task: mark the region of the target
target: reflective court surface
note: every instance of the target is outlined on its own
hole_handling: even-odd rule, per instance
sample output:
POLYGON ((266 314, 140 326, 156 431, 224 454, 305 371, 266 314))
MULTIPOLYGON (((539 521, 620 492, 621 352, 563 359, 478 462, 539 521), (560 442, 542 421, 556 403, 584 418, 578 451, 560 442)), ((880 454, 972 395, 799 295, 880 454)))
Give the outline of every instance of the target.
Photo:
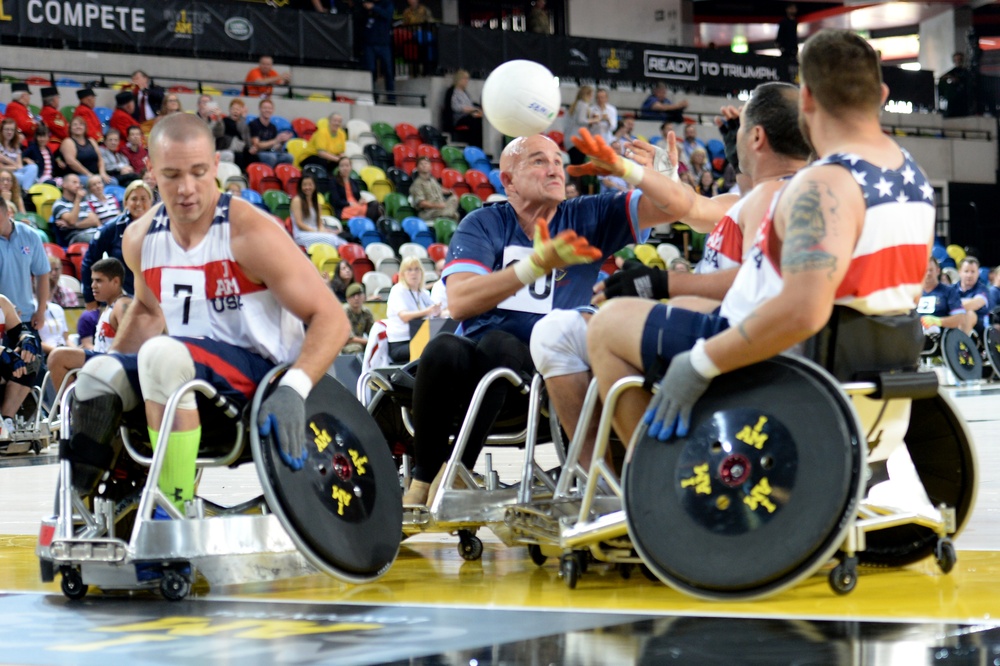
MULTIPOLYGON (((789 590, 762 601, 731 603, 698 601, 647 579, 638 568, 618 569, 594 563, 572 591, 560 577, 555 557, 537 567, 523 548, 507 548, 484 529, 479 532, 486 546, 481 561, 464 561, 458 553, 456 536, 433 534, 406 539, 390 572, 372 584, 352 586, 320 574, 271 583, 208 588, 197 583, 190 597, 174 604, 151 593, 102 593, 96 590, 77 603, 64 598, 57 583, 41 584, 34 548, 41 516, 51 513, 57 471, 54 454, 0 459, 0 557, 0 664, 190 663, 301 664, 317 663, 516 664, 804 663, 825 664, 1000 664, 1000 458, 995 447, 1000 438, 1000 390, 988 387, 952 393, 973 434, 978 453, 979 497, 971 520, 957 540, 959 560, 951 574, 942 574, 932 559, 904 569, 862 569, 856 590, 843 597, 832 593, 825 570, 789 590)), ((260 492, 252 465, 233 470, 208 470, 202 483, 201 494, 231 503, 260 492)), ((515 476, 521 454, 515 450, 494 450, 493 462, 504 480, 515 476)))

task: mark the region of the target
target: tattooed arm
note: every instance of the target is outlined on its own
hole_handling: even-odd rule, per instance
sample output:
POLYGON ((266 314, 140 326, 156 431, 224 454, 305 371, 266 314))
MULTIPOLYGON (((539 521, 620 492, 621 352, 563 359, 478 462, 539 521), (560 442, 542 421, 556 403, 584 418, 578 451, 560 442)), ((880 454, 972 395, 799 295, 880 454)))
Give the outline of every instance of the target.
POLYGON ((793 179, 781 196, 774 220, 776 234, 781 243, 782 292, 758 307, 742 322, 708 341, 705 350, 718 368, 725 372, 769 358, 809 338, 825 325, 832 311, 836 292, 844 278, 864 221, 865 207, 860 190, 847 170, 837 166, 823 166, 806 169, 793 179))

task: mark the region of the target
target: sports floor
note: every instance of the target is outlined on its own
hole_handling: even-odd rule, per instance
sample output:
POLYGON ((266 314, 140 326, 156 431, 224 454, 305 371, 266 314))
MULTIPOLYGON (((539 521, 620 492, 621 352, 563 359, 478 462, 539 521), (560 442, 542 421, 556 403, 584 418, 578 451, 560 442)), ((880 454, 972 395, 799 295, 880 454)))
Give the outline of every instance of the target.
MULTIPOLYGON (((41 516, 51 513, 56 476, 55 453, 0 459, 0 664, 308 664, 625 664, 1000 664, 1000 388, 985 387, 952 393, 973 434, 978 454, 979 497, 970 522, 956 542, 960 554, 955 569, 945 576, 931 560, 901 570, 862 570, 856 590, 844 597, 832 593, 824 572, 783 593, 760 602, 728 603, 696 601, 634 571, 626 580, 617 570, 593 564, 573 591, 560 579, 555 559, 536 567, 523 548, 507 548, 486 530, 479 531, 486 547, 482 560, 467 562, 458 555, 455 536, 423 535, 404 541, 396 563, 380 581, 356 587, 319 574, 270 584, 232 586, 211 590, 197 586, 186 600, 172 603, 150 593, 91 594, 76 603, 63 598, 57 583, 41 584, 34 546, 41 516)), ((200 493, 229 502, 258 493, 254 468, 206 471, 200 493)), ((493 462, 505 479, 519 463, 519 452, 497 451, 493 462)))

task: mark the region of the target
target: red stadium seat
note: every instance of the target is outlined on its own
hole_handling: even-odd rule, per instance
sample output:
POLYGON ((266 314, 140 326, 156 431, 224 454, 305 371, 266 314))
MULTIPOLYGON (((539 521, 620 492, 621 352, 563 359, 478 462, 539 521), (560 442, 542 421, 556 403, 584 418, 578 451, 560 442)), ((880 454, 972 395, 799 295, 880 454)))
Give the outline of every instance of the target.
POLYGON ((433 160, 440 160, 441 158, 440 151, 435 147, 429 144, 420 144, 417 148, 417 157, 427 157, 433 160))
POLYGON ((489 181, 487 174, 475 169, 470 169, 465 172, 464 177, 465 182, 471 187, 474 188, 481 184, 490 182, 489 181))
POLYGON ((255 162, 248 165, 246 169, 246 174, 248 178, 248 183, 251 189, 261 194, 266 189, 282 189, 281 182, 275 175, 273 170, 269 165, 259 162, 255 162))
POLYGON ((563 147, 564 139, 564 133, 556 130, 554 130, 547 133, 547 136, 550 138, 561 148, 563 147))
POLYGON ((82 261, 89 248, 89 243, 83 242, 78 243, 73 243, 68 246, 66 252, 66 257, 71 263, 75 271, 75 277, 80 279, 82 275, 82 261))
POLYGON ((54 257, 61 259, 66 259, 66 251, 60 245, 46 241, 43 245, 47 256, 54 257))
POLYGON ((443 172, 446 167, 445 163, 440 158, 436 159, 431 159, 431 171, 434 178, 440 180, 443 172))
POLYGON ((495 194, 495 190, 491 184, 487 182, 488 183, 482 183, 476 186, 473 193, 485 202, 489 196, 495 194))
POLYGON ((298 168, 291 164, 278 164, 274 169, 274 174, 283 184, 287 183, 290 178, 301 178, 301 172, 298 168))
POLYGON ((461 173, 454 169, 446 168, 442 170, 441 181, 441 185, 445 188, 449 188, 453 189, 457 183, 462 183, 464 179, 461 173))
POLYGON ((419 133, 417 128, 411 124, 405 123, 399 123, 394 128, 397 135, 404 142, 409 138, 414 137, 419 140, 419 133))
POLYGON ((315 122, 306 118, 296 118, 291 121, 292 127, 298 137, 308 141, 318 128, 315 122))
POLYGON ((403 163, 406 158, 416 158, 416 152, 404 143, 394 145, 392 150, 393 154, 394 164, 397 168, 403 169, 403 163))
POLYGON ((448 251, 448 246, 442 243, 434 243, 427 247, 427 252, 430 259, 435 262, 445 258, 448 251))
MULTIPOLYGON (((372 261, 366 257, 361 257, 350 262, 354 272, 354 280, 360 283, 364 275, 370 271, 376 270, 372 261)), ((341 246, 341 251, 344 246, 341 246)))
POLYGON ((464 182, 456 182, 450 187, 455 196, 459 197, 465 194, 473 193, 472 188, 470 188, 468 184, 464 182))
POLYGON ((366 254, 363 247, 359 244, 355 243, 348 243, 338 247, 338 252, 341 258, 345 259, 353 263, 356 259, 366 258, 366 254))

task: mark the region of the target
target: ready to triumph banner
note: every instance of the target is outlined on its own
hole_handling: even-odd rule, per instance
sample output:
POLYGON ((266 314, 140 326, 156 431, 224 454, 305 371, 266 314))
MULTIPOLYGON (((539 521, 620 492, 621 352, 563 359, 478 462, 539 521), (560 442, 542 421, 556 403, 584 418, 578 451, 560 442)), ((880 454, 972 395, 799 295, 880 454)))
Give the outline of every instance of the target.
POLYGON ((0 0, 0 35, 132 47, 137 51, 176 49, 224 55, 270 54, 278 58, 315 58, 319 56, 332 61, 350 61, 352 57, 352 26, 348 16, 295 11, 253 4, 196 2, 125 0, 98 2, 79 0, 0 0))

